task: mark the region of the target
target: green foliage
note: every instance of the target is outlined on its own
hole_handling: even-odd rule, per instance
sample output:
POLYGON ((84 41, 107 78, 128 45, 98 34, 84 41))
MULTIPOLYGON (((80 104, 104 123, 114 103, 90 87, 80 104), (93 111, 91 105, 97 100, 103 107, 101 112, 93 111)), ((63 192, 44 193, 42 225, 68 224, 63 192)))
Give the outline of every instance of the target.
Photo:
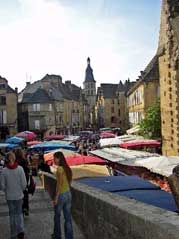
POLYGON ((157 102, 156 104, 148 108, 147 112, 144 119, 143 119, 139 125, 140 129, 140 135, 141 135, 148 138, 156 139, 161 138, 161 115, 160 106, 160 102, 157 102))

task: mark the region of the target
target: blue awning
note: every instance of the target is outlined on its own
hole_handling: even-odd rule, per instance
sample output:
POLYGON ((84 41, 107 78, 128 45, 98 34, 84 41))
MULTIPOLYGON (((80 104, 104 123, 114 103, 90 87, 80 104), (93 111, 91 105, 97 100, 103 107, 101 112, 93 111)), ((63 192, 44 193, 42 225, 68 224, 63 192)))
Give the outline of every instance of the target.
POLYGON ((60 149, 60 148, 68 150, 75 151, 77 150, 75 146, 62 144, 54 143, 45 143, 43 144, 35 145, 30 147, 30 149, 39 150, 44 152, 45 151, 51 151, 56 149, 60 149))
POLYGON ((128 198, 137 200, 138 201, 158 207, 171 211, 176 212, 178 212, 179 210, 174 200, 173 196, 169 193, 162 190, 158 187, 147 181, 140 178, 136 176, 110 176, 112 177, 93 178, 87 179, 83 179, 77 180, 81 183, 109 192, 113 193, 116 195, 128 197, 128 198))
POLYGON ((24 142, 25 140, 25 139, 17 137, 13 137, 6 139, 6 141, 4 142, 11 144, 19 144, 24 142))

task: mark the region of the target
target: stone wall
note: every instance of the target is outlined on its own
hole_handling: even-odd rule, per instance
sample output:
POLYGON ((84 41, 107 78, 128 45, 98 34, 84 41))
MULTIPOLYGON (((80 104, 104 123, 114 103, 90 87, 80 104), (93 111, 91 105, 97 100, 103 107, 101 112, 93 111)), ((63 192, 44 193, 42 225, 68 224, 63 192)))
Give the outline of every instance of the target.
POLYGON ((158 51, 159 57, 160 80, 161 98, 161 108, 162 128, 163 150, 163 155, 179 155, 179 0, 163 0, 160 34, 158 51))
MULTIPOLYGON (((86 239, 94 238, 95 239, 179 239, 179 217, 177 214, 158 208, 141 203, 121 196, 117 196, 109 193, 86 186, 77 182, 73 182, 72 187, 72 191, 73 203, 72 208, 73 218, 78 226, 80 228, 86 239)), ((48 190, 53 198, 55 183, 53 176, 48 177, 46 173, 44 182, 46 190, 48 190)))

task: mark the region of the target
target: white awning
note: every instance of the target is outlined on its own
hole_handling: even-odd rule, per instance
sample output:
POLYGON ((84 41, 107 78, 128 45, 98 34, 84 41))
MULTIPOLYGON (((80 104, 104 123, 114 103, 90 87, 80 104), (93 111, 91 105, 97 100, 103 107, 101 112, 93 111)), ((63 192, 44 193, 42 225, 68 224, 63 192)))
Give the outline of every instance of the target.
POLYGON ((129 134, 134 134, 138 132, 139 132, 140 128, 139 125, 134 126, 136 127, 131 128, 126 131, 128 135, 129 134))

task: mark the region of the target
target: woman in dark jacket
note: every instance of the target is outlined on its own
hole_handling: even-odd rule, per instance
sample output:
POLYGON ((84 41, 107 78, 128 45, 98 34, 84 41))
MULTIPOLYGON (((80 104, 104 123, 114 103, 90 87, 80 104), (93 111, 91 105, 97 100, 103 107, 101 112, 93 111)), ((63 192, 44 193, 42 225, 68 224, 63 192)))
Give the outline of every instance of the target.
MULTIPOLYGON (((16 159, 19 165, 23 168, 26 178, 27 183, 28 185, 29 179, 29 172, 30 174, 29 164, 26 158, 25 152, 21 149, 16 149, 15 151, 16 159)), ((29 198, 28 189, 26 186, 26 189, 24 191, 24 195, 22 208, 23 210, 23 214, 27 216, 29 215, 29 198)))

